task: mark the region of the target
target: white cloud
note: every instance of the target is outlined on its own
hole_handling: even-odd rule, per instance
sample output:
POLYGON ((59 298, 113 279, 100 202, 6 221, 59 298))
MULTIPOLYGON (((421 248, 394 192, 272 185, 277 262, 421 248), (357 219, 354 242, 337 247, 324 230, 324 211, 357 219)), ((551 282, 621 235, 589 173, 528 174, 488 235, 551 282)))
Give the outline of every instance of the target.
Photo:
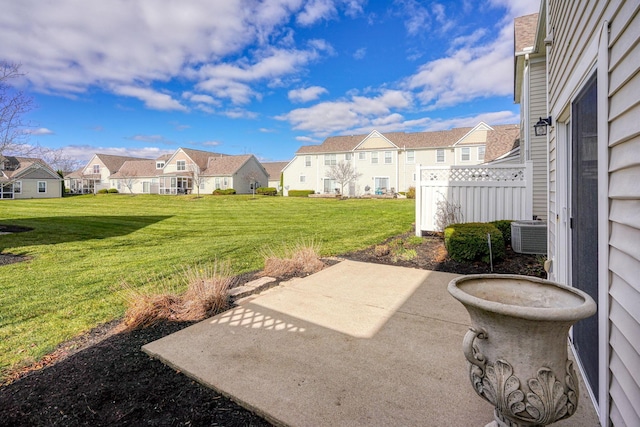
POLYGON ((206 141, 201 143, 201 145, 209 147, 213 147, 217 146, 222 145, 222 143, 218 141, 213 141, 213 140, 211 141, 206 141))
POLYGON ((328 92, 325 88, 318 86, 312 86, 310 87, 291 90, 288 93, 288 98, 293 102, 306 102, 314 100, 318 98, 323 94, 328 92))
POLYGON ((337 11, 333 1, 331 0, 312 0, 307 3, 302 11, 298 15, 296 20, 300 25, 307 26, 311 25, 319 20, 328 19, 335 15, 337 11))
POLYGON ((53 131, 47 128, 40 128, 36 129, 28 129, 24 131, 25 134, 34 135, 41 135, 39 136, 46 135, 51 135, 55 134, 53 131))
POLYGON ((66 156, 70 158, 80 160, 78 161, 87 162, 96 153, 145 158, 154 159, 162 155, 171 153, 171 150, 162 149, 155 147, 132 148, 122 147, 109 147, 86 145, 70 145, 61 148, 60 151, 66 156))
POLYGON ((430 29, 431 18, 428 10, 417 1, 415 0, 397 0, 393 3, 401 8, 400 14, 405 18, 404 25, 408 34, 413 36, 425 31, 429 31, 430 29))
POLYGON ((293 110, 276 118, 280 120, 286 120, 297 130, 309 131, 319 136, 325 136, 329 134, 363 126, 370 126, 374 120, 379 120, 380 116, 388 117, 392 115, 392 110, 408 108, 412 102, 410 94, 405 92, 393 90, 384 90, 376 97, 367 97, 354 95, 348 100, 337 101, 320 103, 308 108, 301 108, 293 110))
POLYGON ((165 145, 169 145, 175 143, 167 139, 161 135, 145 135, 137 134, 126 138, 134 141, 152 143, 160 143, 165 145))
POLYGON ((312 142, 319 142, 319 140, 306 136, 297 136, 295 139, 298 141, 307 143, 312 142))
POLYGON ((151 109, 168 111, 172 110, 187 111, 186 107, 166 93, 161 93, 149 88, 123 85, 113 87, 113 92, 117 94, 136 98, 144 102, 146 107, 151 109))
POLYGON ((437 59, 423 64, 414 75, 407 78, 402 86, 408 90, 415 91, 418 99, 425 105, 432 109, 455 105, 477 98, 486 98, 496 96, 506 96, 512 94, 513 88, 513 27, 509 25, 501 28, 496 38, 486 44, 471 44, 480 38, 482 34, 476 31, 467 38, 454 40, 455 45, 464 44, 460 48, 448 51, 449 56, 437 59))
POLYGON ((325 42, 318 40, 312 40, 309 48, 305 50, 272 48, 263 53, 263 56, 253 63, 243 59, 233 64, 229 63, 212 64, 201 67, 198 73, 201 80, 196 86, 199 90, 210 93, 219 98, 227 98, 235 104, 246 104, 253 98, 260 98, 259 94, 253 90, 250 84, 262 81, 272 81, 284 76, 298 71, 312 61, 318 58, 321 52, 330 48, 325 42))
POLYGON ((366 55, 367 51, 367 49, 368 48, 364 47, 356 50, 353 55, 353 58, 357 60, 363 59, 366 55))

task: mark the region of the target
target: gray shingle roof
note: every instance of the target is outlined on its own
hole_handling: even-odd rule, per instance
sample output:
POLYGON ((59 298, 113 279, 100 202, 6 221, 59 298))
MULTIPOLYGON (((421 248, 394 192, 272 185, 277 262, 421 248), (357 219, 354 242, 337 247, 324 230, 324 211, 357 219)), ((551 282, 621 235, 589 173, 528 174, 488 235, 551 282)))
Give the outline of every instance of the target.
POLYGON ((124 163, 125 162, 131 160, 148 160, 143 158, 126 156, 121 156, 105 154, 100 154, 96 153, 95 156, 98 157, 111 173, 117 172, 124 163))
POLYGON ((289 162, 261 162, 261 163, 267 172, 268 175, 271 180, 275 180, 280 178, 281 173, 284 168, 289 162))
POLYGON ((110 178, 144 177, 154 177, 161 174, 161 170, 156 169, 156 160, 130 160, 123 163, 123 164, 118 171, 110 176, 110 178))
POLYGON ((538 13, 532 14, 515 18, 514 23, 514 38, 515 52, 516 54, 522 52, 526 48, 534 46, 538 19, 538 13))
MULTIPOLYGON (((439 148, 452 146, 472 129, 474 129, 470 127, 439 131, 407 133, 403 132, 395 132, 381 134, 398 147, 408 149, 431 148, 439 148)), ((321 145, 315 145, 303 146, 295 153, 299 155, 318 153, 346 152, 354 150, 368 135, 352 135, 350 136, 336 136, 327 138, 321 145)), ((499 129, 504 125, 500 126, 491 126, 495 129, 499 129)), ((493 132, 489 130, 489 135, 493 132)), ((514 125, 505 125, 513 127, 514 125)))
POLYGON ((208 166, 202 175, 213 176, 219 176, 232 175, 238 171, 250 158, 255 157, 252 155, 236 155, 234 156, 227 156, 217 157, 213 156, 208 159, 208 166))

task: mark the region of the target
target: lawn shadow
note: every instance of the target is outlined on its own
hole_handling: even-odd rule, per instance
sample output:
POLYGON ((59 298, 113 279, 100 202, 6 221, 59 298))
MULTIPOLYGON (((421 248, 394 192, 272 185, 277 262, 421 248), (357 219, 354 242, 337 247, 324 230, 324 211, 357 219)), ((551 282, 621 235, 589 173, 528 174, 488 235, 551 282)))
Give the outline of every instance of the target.
POLYGON ((126 235, 151 225, 172 217, 173 216, 124 216, 107 215, 103 216, 70 216, 46 217, 0 220, 0 226, 8 226, 30 228, 30 231, 0 235, 0 253, 3 249, 15 246, 48 245, 77 241, 81 241, 97 239, 102 239, 126 235))

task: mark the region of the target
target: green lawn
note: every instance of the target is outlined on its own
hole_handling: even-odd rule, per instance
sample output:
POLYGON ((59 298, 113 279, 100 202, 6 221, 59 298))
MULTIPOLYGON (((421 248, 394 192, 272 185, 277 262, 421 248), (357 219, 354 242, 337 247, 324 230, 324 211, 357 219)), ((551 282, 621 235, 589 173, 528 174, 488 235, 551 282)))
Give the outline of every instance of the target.
POLYGON ((146 278, 171 275, 184 266, 213 259, 230 260, 235 274, 262 268, 261 249, 267 246, 277 248, 309 237, 320 243, 323 255, 334 255, 365 247, 409 230, 414 219, 414 200, 351 200, 233 196, 195 198, 191 196, 156 196, 92 195, 60 199, 0 201, 0 223, 33 227, 33 231, 0 236, 0 251, 32 257, 29 261, 0 267, 0 379, 7 369, 37 360, 63 342, 99 324, 123 316, 124 310, 121 282, 139 284, 146 278))

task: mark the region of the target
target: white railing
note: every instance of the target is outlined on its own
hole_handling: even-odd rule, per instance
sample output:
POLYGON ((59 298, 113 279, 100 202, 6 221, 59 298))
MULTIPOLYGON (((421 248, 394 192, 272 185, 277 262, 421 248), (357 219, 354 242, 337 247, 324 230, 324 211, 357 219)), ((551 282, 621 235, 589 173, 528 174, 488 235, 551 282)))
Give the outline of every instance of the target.
POLYGON ((439 202, 446 201, 452 206, 459 206, 462 222, 486 222, 504 219, 519 220, 532 218, 532 162, 526 162, 525 164, 434 167, 417 166, 416 205, 416 236, 426 231, 437 231, 436 218, 439 202))

